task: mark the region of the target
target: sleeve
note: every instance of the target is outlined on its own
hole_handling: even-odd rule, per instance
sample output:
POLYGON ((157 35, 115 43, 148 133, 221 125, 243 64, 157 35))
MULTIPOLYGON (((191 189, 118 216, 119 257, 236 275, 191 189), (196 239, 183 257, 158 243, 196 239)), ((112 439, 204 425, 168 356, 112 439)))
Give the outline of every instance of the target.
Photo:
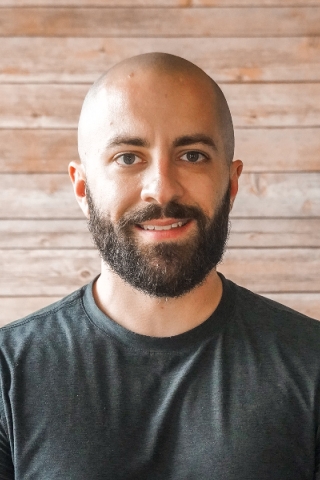
POLYGON ((3 418, 4 417, 0 416, 0 480, 14 480, 14 470, 12 461, 10 445, 4 424, 3 418))
POLYGON ((8 427, 7 418, 5 414, 3 391, 4 376, 3 375, 6 369, 4 368, 2 360, 2 353, 0 350, 0 480, 14 480, 15 476, 14 473, 13 461, 12 457, 10 437, 8 427))
MULTIPOLYGON (((314 402, 318 406, 318 410, 316 412, 315 416, 316 420, 315 431, 316 435, 315 440, 315 469, 314 480, 320 480, 320 408, 319 401, 314 402)), ((320 400, 320 393, 318 390, 317 393, 316 398, 320 400)))

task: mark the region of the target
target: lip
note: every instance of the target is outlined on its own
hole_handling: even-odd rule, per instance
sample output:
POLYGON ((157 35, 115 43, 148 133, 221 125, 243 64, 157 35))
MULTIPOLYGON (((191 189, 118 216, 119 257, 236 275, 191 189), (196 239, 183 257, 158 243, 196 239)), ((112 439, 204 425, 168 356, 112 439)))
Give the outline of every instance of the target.
POLYGON ((168 226, 182 222, 184 225, 188 220, 189 219, 171 218, 161 218, 159 219, 155 219, 148 221, 140 223, 139 226, 143 227, 144 226, 155 226, 164 227, 168 226))
POLYGON ((135 226, 135 228, 140 237, 147 241, 156 241, 154 242, 169 240, 176 240, 182 238, 188 232, 192 225, 194 221, 188 219, 170 218, 163 219, 159 219, 147 221, 135 226), (150 229, 143 228, 144 226, 153 227, 168 227, 171 225, 176 225, 181 222, 183 224, 180 226, 175 226, 172 228, 164 230, 150 229))

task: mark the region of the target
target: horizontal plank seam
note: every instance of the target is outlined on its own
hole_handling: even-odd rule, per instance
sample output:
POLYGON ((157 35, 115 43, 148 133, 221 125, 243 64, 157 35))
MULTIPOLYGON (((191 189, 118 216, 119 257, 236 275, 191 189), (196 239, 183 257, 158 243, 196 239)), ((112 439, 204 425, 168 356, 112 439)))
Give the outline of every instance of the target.
MULTIPOLYGON (((13 82, 4 81, 6 82, 1 82, 1 85, 7 86, 24 85, 33 86, 38 86, 39 84, 49 86, 47 87, 61 86, 66 85, 67 88, 71 85, 80 86, 86 86, 90 87, 93 82, 43 82, 41 83, 33 81, 27 82, 17 82, 11 83, 13 82)), ((252 82, 252 84, 259 85, 281 85, 285 86, 294 84, 295 85, 306 85, 310 84, 315 85, 320 85, 320 80, 304 81, 296 81, 292 82, 285 80, 287 81, 262 81, 252 82)), ((239 86, 243 85, 247 85, 247 82, 240 81, 242 82, 237 82, 227 83, 230 84, 239 86)), ((223 82, 219 80, 218 84, 223 84, 223 82)))
MULTIPOLYGON (((252 245, 254 246, 228 246, 227 244, 227 250, 275 250, 279 251, 289 249, 290 251, 293 250, 320 250, 320 245, 316 246, 312 245, 308 246, 302 245, 304 246, 296 246, 288 245, 286 246, 282 245, 281 247, 275 246, 266 246, 268 247, 252 245)), ((258 232, 247 232, 246 230, 245 234, 256 233, 258 232)), ((277 235, 281 236, 281 233, 274 233, 273 235, 277 235)), ((35 248, 33 249, 32 247, 32 250, 42 250, 42 248, 40 249, 35 248)), ((237 234, 241 234, 241 232, 237 232, 237 234)), ((265 232, 261 232, 262 236, 265 232)), ((48 250, 50 250, 49 247, 48 250)), ((73 249, 76 250, 76 248, 73 249)), ((231 236, 232 238, 232 233, 231 236)))
MULTIPOLYGON (((320 216, 318 217, 310 216, 312 217, 303 216, 305 217, 292 216, 288 217, 270 216, 260 217, 262 216, 250 216, 246 217, 232 216, 231 221, 235 220, 236 221, 244 221, 248 220, 261 221, 282 220, 286 219, 287 220, 308 222, 309 221, 316 220, 320 221, 320 216)), ((62 221, 82 222, 86 221, 85 217, 81 218, 78 217, 74 218, 67 217, 61 218, 53 218, 51 217, 47 219, 38 217, 33 219, 31 218, 20 217, 16 217, 12 219, 5 217, 1 219, 1 222, 7 222, 11 223, 13 222, 17 223, 22 221, 25 222, 37 222, 41 223, 46 222, 54 222, 54 223, 62 221)))
POLYGON ((269 291, 260 291, 255 293, 257 293, 264 296, 264 295, 269 294, 276 294, 295 295, 299 294, 318 295, 320 292, 320 291, 315 290, 317 291, 312 290, 312 291, 307 290, 291 291, 283 290, 271 291, 267 290, 269 291))
MULTIPOLYGON (((312 130, 316 129, 320 129, 320 125, 311 126, 307 125, 294 125, 290 126, 234 126, 235 131, 248 130, 287 130, 285 129, 292 130, 298 130, 302 129, 304 130, 308 129, 312 130)), ((68 132, 72 133, 77 131, 77 127, 65 127, 67 128, 60 127, 56 127, 52 126, 47 128, 41 127, 37 128, 13 127, 0 127, 0 131, 17 132, 21 131, 22 132, 26 131, 26 130, 30 131, 35 130, 40 133, 43 132, 53 131, 51 132, 59 131, 68 132)))
MULTIPOLYGON (((51 248, 53 247, 42 248, 30 247, 22 249, 21 247, 12 248, 8 248, 4 247, 0 249, 0 252, 4 252, 13 251, 11 252, 18 251, 22 251, 20 250, 27 251, 37 251, 42 252, 55 250, 54 251, 93 251, 97 250, 95 248, 87 247, 88 248, 82 247, 67 247, 69 248, 64 247, 58 248, 57 247, 51 248)), ((292 248, 291 246, 290 249, 292 248)))
POLYGON ((199 5, 179 6, 160 6, 158 7, 146 5, 131 6, 133 5, 123 6, 100 6, 96 5, 90 6, 68 5, 64 6, 59 5, 45 6, 32 5, 24 6, 16 6, 8 5, 6 6, 1 4, 0 9, 11 9, 16 11, 19 10, 23 11, 32 9, 43 10, 131 10, 152 10, 214 10, 221 9, 225 10, 234 9, 244 9, 248 10, 257 9, 287 10, 298 9, 320 9, 319 5, 315 4, 311 5, 305 5, 279 6, 278 4, 270 5, 257 5, 253 4, 250 6, 237 5, 225 6, 203 6, 199 5))
MULTIPOLYGON (((290 174, 290 175, 294 174, 298 175, 303 174, 320 174, 320 168, 317 170, 266 170, 262 169, 258 170, 253 170, 248 167, 244 166, 244 173, 247 174, 261 175, 270 174, 277 175, 290 174)), ((47 170, 44 172, 36 170, 30 170, 19 170, 18 172, 14 170, 13 171, 7 170, 3 172, 0 169, 0 177, 4 175, 68 175, 67 169, 64 171, 56 171, 58 170, 51 171, 47 170)), ((242 158, 245 164, 245 158, 240 156, 241 160, 242 158)), ((67 159, 66 159, 67 162, 72 161, 67 159)), ((1 162, 1 155, 0 160, 1 162)))
MULTIPOLYGON (((299 220, 301 221, 320 220, 320 216, 260 216, 230 216, 231 223, 234 220, 260 220, 258 221, 267 220, 299 220)), ((3 222, 16 221, 14 222, 23 221, 31 222, 36 221, 42 222, 53 221, 53 222, 60 221, 85 221, 85 217, 81 218, 77 217, 40 217, 42 218, 36 217, 16 217, 12 218, 4 217, 0 217, 0 222, 5 221, 3 222)))
MULTIPOLYGON (((96 40, 97 38, 104 42, 106 37, 104 36, 97 37, 95 36, 90 37, 86 36, 73 36, 71 35, 66 37, 72 41, 73 39, 77 39, 87 40, 91 38, 96 40)), ((25 38, 26 40, 30 38, 45 39, 49 36, 37 35, 19 35, 19 38, 25 38)), ((164 40, 172 38, 165 35, 159 35, 155 39, 164 40)), ((264 40, 267 39, 271 40, 274 39, 274 35, 267 36, 263 36, 260 38, 264 40)), ((3 37, 15 39, 18 36, 14 35, 2 35, 3 37)), ((55 39, 59 39, 62 37, 55 35, 49 37, 53 40, 55 39)), ((138 37, 141 41, 145 38, 150 38, 147 36, 142 35, 138 37)), ((253 37, 249 36, 242 36, 241 38, 250 40, 253 37)), ((187 37, 185 36, 183 38, 192 40, 196 37, 191 36, 187 37)), ((309 39, 310 35, 305 34, 304 37, 307 41, 309 39)), ((206 36, 198 36, 199 39, 204 39, 209 38, 206 36)), ((316 35, 312 35, 313 38, 316 37, 320 38, 320 32, 316 35)), ((120 37, 126 39, 130 40, 132 38, 129 36, 126 37, 122 36, 120 37)), ((118 39, 118 35, 113 37, 107 37, 113 39, 111 38, 118 39)), ((292 35, 286 37, 285 36, 281 38, 292 38, 292 35)), ((297 38, 301 38, 300 34, 297 38)), ((180 38, 180 36, 177 37, 180 38)))
MULTIPOLYGON (((288 174, 293 175, 308 174, 320 174, 320 165, 318 170, 270 170, 258 169, 260 170, 251 169, 245 165, 245 159, 243 159, 244 163, 244 174, 248 174, 263 175, 268 174, 277 175, 288 174)), ((3 172, 0 169, 0 176, 5 175, 64 175, 68 174, 67 169, 65 171, 61 171, 53 170, 54 171, 47 170, 43 172, 36 170, 19 170, 18 172, 14 170, 13 171, 7 170, 3 172)), ((65 160, 68 161, 67 157, 65 160)), ((0 159, 1 161, 1 154, 0 159)), ((320 160, 320 154, 319 157, 320 160)))
MULTIPOLYGON (((268 85, 272 84, 279 85, 286 84, 291 85, 302 84, 300 85, 311 84, 320 84, 319 80, 309 80, 303 81, 299 80, 287 81, 284 82, 281 80, 260 81, 244 80, 241 82, 222 80, 224 81, 218 81, 219 85, 268 85)), ((93 82, 88 83, 75 80, 65 81, 58 81, 48 83, 47 81, 41 81, 43 80, 28 82, 30 81, 15 81, 13 77, 12 81, 0 81, 0 85, 63 85, 70 86, 68 85, 86 86, 86 85, 90 86, 93 82)))
MULTIPOLYGON (((173 39, 182 38, 186 39, 207 38, 223 39, 230 38, 235 38, 248 39, 250 38, 259 39, 271 38, 270 35, 263 36, 259 35, 252 35, 249 37, 246 35, 239 35, 241 34, 233 35, 230 34, 226 35, 206 35, 208 36, 198 35, 191 36, 189 35, 178 34, 174 35, 166 36, 161 37, 152 35, 143 35, 143 38, 149 39, 151 38, 156 39, 160 38, 165 39, 173 39)), ((271 37, 276 39, 285 38, 291 39, 294 38, 319 38, 319 33, 314 34, 310 33, 307 37, 306 34, 296 35, 285 35, 275 34, 271 37)), ((114 35, 110 36, 106 34, 103 38, 107 39, 118 38, 125 38, 129 39, 136 38, 141 38, 141 34, 129 35, 114 35)), ((74 35, 71 37, 67 35, 56 35, 53 37, 58 38, 101 38, 101 35, 94 36, 92 35, 85 37, 83 35, 79 36, 74 35)), ((0 38, 26 38, 26 35, 8 35, 0 34, 0 38)), ((27 38, 40 38, 38 35, 28 35, 27 38)), ((53 38, 51 35, 46 35, 45 37, 41 36, 41 38, 53 38)))
MULTIPOLYGON (((45 221, 50 221, 48 220, 57 221, 67 221, 82 220, 78 217, 53 217, 55 218, 49 217, 40 217, 42 218, 36 217, 27 217, 29 218, 21 217, 16 217, 12 218, 4 217, 0 217, 0 222, 3 221, 13 221, 11 220, 18 221, 45 221)), ((82 219, 83 221, 86 218, 84 217, 82 219)), ((306 218, 304 217, 303 217, 301 218, 306 218)), ((315 218, 313 217, 312 217, 310 218, 315 218)))
MULTIPOLYGON (((282 85, 299 85, 320 84, 319 80, 311 80, 303 81, 299 80, 287 81, 276 80, 264 81, 259 81, 243 80, 242 82, 230 81, 222 80, 224 81, 218 81, 219 85, 282 85)), ((26 80, 27 81, 15 81, 13 78, 12 81, 0 81, 0 85, 10 85, 8 86, 16 85, 57 85, 61 86, 63 85, 70 86, 68 85, 85 86, 91 86, 93 82, 90 83, 78 81, 58 81, 52 82, 40 81, 34 81, 30 82, 26 80)))
POLYGON ((277 126, 273 125, 266 126, 262 126, 256 125, 258 126, 234 126, 235 131, 242 130, 283 130, 287 129, 289 130, 310 129, 319 129, 320 125, 290 125, 286 126, 286 125, 277 126))
MULTIPOLYGON (((320 129, 320 124, 311 125, 291 126, 290 125, 286 126, 281 126, 277 127, 276 125, 264 126, 235 126, 235 130, 278 130, 285 129, 289 130, 306 129, 320 129)), ((76 131, 77 127, 72 128, 68 127, 49 127, 51 126, 46 127, 42 127, 38 129, 37 127, 28 127, 30 126, 22 127, 20 126, 16 128, 14 127, 3 126, 2 128, 0 125, 0 131, 5 130, 5 131, 9 130, 13 131, 17 130, 32 131, 48 131, 52 130, 59 131, 57 130, 64 131, 76 131)))
POLYGON ((229 219, 232 221, 233 220, 247 220, 245 219, 252 220, 268 220, 266 221, 275 220, 282 220, 286 219, 291 220, 301 220, 305 221, 316 220, 314 219, 320 220, 320 215, 318 216, 306 216, 302 217, 296 216, 285 217, 279 216, 263 216, 265 217, 257 216, 250 216, 246 217, 242 216, 233 216, 229 219))
MULTIPOLYGON (((282 245, 281 247, 275 246, 269 246, 265 247, 261 246, 227 246, 227 250, 257 250, 262 251, 266 250, 270 251, 293 250, 320 250, 320 246, 308 245, 298 246, 294 246, 287 244, 289 245, 282 245)), ((24 248, 20 247, 1 247, 0 252, 17 251, 36 251, 40 252, 51 251, 96 251, 97 249, 93 247, 28 247, 24 248)), ((247 235, 253 233, 261 233, 262 236, 265 232, 251 232, 245 231, 244 234, 247 235)), ((238 235, 243 233, 238 231, 235 233, 238 235)), ((273 235, 277 235, 281 236, 282 234, 273 233, 273 235)), ((57 234, 60 232, 56 232, 57 234)))
MULTIPOLYGON (((23 252, 28 251, 40 251, 38 252, 47 251, 60 251, 58 252, 65 251, 65 252, 72 251, 85 251, 92 252, 98 250, 94 247, 32 247, 24 248, 20 247, 10 248, 1 247, 0 252, 15 251, 19 251, 23 252)), ((307 246, 309 247, 301 246, 286 246, 276 247, 267 246, 269 247, 255 246, 231 247, 227 246, 227 250, 252 250, 273 251, 275 250, 280 252, 284 250, 292 250, 309 251, 310 249, 315 250, 320 250, 320 245, 318 246, 307 246)))

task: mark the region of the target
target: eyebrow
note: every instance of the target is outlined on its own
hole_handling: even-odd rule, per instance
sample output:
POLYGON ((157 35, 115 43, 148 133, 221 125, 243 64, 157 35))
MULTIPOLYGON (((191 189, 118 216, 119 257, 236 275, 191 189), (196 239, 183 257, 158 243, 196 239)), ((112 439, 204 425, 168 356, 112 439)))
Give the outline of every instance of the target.
POLYGON ((192 145, 192 144, 201 143, 211 147, 217 151, 217 147, 215 143, 211 137, 204 134, 195 134, 193 135, 187 135, 179 137, 173 143, 174 147, 178 147, 192 145))
MULTIPOLYGON (((199 143, 201 143, 211 147, 217 151, 217 146, 211 137, 207 135, 203 134, 195 134, 193 135, 186 135, 178 137, 174 140, 173 145, 175 147, 187 146, 199 143)), ((146 140, 141 137, 133 137, 124 135, 120 136, 122 135, 111 138, 107 145, 107 148, 118 147, 116 146, 126 145, 149 148, 151 144, 146 140)))
POLYGON ((110 148, 123 145, 128 145, 142 147, 148 147, 151 145, 146 140, 140 137, 120 136, 116 136, 112 138, 111 139, 107 144, 107 148, 110 148))

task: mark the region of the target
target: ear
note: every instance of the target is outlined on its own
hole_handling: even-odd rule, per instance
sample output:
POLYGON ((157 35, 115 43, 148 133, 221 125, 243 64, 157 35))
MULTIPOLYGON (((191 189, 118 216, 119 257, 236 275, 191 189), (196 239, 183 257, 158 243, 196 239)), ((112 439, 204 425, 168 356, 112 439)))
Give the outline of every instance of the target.
POLYGON ((230 167, 230 210, 231 210, 238 191, 238 184, 239 178, 242 172, 243 166, 243 162, 240 160, 237 160, 233 161, 230 167))
POLYGON ((87 201, 86 194, 86 178, 84 169, 83 164, 72 161, 69 165, 68 170, 73 186, 75 196, 85 216, 89 219, 89 214, 87 201))

